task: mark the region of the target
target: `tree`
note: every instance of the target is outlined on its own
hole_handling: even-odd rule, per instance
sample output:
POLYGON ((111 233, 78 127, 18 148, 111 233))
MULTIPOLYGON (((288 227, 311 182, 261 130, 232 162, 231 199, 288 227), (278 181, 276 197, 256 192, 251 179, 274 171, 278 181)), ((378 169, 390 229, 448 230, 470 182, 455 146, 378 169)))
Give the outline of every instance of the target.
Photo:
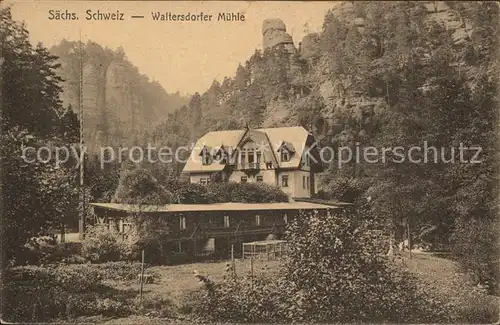
POLYGON ((152 177, 148 171, 141 169, 126 170, 126 169, 121 172, 119 183, 113 198, 113 202, 117 203, 134 204, 161 205, 170 203, 171 199, 171 193, 162 186, 156 179, 152 177))
POLYGON ((78 205, 75 193, 77 172, 74 167, 77 162, 74 157, 64 156, 59 150, 61 160, 67 157, 67 162, 54 161, 56 150, 66 148, 70 152, 69 145, 73 144, 78 134, 78 126, 76 117, 69 109, 62 106, 59 97, 61 89, 58 84, 61 80, 56 73, 58 66, 55 62, 57 58, 49 53, 40 43, 34 48, 29 42, 28 33, 23 24, 13 21, 9 7, 0 10, 2 21, 0 28, 0 36, 4 61, 2 67, 2 98, 3 106, 1 121, 3 130, 1 138, 2 176, 2 239, 3 255, 2 266, 7 266, 7 261, 18 262, 22 260, 25 245, 37 237, 48 233, 51 227, 57 228, 75 213, 78 205), (29 146, 34 148, 22 151, 29 146))

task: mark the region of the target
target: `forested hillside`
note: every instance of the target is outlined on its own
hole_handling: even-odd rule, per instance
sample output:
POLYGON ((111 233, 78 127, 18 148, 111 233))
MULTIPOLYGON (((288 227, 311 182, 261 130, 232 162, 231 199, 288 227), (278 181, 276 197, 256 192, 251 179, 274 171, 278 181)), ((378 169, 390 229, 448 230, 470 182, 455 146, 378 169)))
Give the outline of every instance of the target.
POLYGON ((50 52, 58 57, 61 66, 58 70, 58 74, 63 80, 61 84, 62 89, 61 98, 65 106, 69 105, 76 111, 78 107, 80 92, 80 69, 83 76, 83 101, 85 125, 85 140, 90 151, 95 151, 95 147, 102 145, 133 145, 142 144, 149 137, 147 131, 159 121, 165 118, 167 114, 179 108, 189 100, 178 93, 170 94, 157 82, 140 73, 137 67, 127 60, 124 50, 120 48, 114 51, 90 41, 86 44, 63 40, 60 44, 51 48, 50 52))
POLYGON ((351 201, 364 197, 370 198, 370 213, 399 234, 409 225, 414 239, 428 243, 452 245, 457 257, 481 280, 492 279, 494 248, 494 217, 498 209, 497 200, 496 117, 498 65, 497 58, 498 4, 494 2, 430 2, 346 2, 339 4, 326 14, 322 31, 305 36, 298 46, 291 46, 284 22, 274 19, 264 21, 263 33, 265 49, 256 51, 248 60, 236 68, 236 74, 219 84, 216 80, 204 94, 194 94, 189 104, 171 115, 153 134, 153 140, 178 145, 192 141, 208 130, 241 128, 247 123, 252 127, 302 125, 310 130, 323 146, 395 147, 430 146, 447 149, 444 153, 447 162, 453 157, 458 159, 459 151, 451 152, 450 147, 477 146, 482 148, 480 164, 431 162, 425 164, 405 163, 350 163, 339 169, 336 161, 326 166, 328 171, 323 178, 324 197, 351 201))

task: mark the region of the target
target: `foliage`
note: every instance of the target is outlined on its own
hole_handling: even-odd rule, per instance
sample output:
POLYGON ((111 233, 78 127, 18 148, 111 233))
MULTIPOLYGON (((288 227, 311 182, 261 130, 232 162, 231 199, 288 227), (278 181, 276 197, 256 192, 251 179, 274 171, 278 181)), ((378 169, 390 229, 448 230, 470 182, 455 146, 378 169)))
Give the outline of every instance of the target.
POLYGON ((213 183, 208 186, 208 191, 212 202, 233 202, 256 203, 279 202, 288 202, 288 196, 277 187, 262 183, 244 183, 228 182, 226 183, 213 183))
POLYGON ((155 178, 151 176, 149 172, 143 169, 138 169, 130 170, 124 169, 121 173, 119 183, 114 195, 113 202, 117 203, 138 204, 149 204, 153 205, 158 204, 168 204, 171 199, 171 193, 166 190, 155 178))
POLYGON ((168 220, 161 216, 153 216, 144 214, 134 216, 135 229, 135 233, 134 235, 136 239, 133 244, 131 254, 131 258, 137 260, 140 258, 141 251, 144 250, 146 262, 153 264, 164 264, 168 263, 173 249, 170 242, 169 244, 168 238, 171 233, 171 225, 168 220))
POLYGON ((101 262, 118 261, 128 257, 130 248, 127 242, 124 240, 122 235, 116 230, 110 229, 105 225, 98 224, 87 229, 85 238, 82 244, 81 255, 88 260, 92 262, 101 262))
POLYGON ((104 280, 130 281, 135 279, 140 269, 140 264, 120 263, 109 263, 96 265, 87 264, 79 265, 48 265, 43 267, 37 266, 27 266, 10 268, 3 274, 2 297, 3 316, 4 320, 17 322, 36 321, 47 321, 55 319, 69 319, 80 316, 102 315, 107 316, 126 316, 136 312, 135 307, 131 305, 129 292, 116 290, 103 284, 104 280))
POLYGON ((498 256, 498 247, 492 243, 498 243, 498 226, 496 222, 474 219, 465 220, 460 219, 456 221, 456 227, 451 239, 452 243, 453 253, 461 263, 463 270, 468 272, 472 277, 475 284, 480 284, 485 285, 490 294, 498 294, 498 281, 499 277, 498 270, 498 262, 495 257, 498 256))
POLYGON ((194 312, 207 317, 212 321, 279 322, 345 322, 373 320, 379 322, 420 322, 446 320, 447 312, 440 303, 419 289, 415 278, 386 259, 380 240, 370 229, 370 225, 355 215, 345 211, 326 216, 315 214, 303 215, 292 222, 287 236, 290 246, 290 251, 277 277, 259 278, 229 276, 224 282, 207 285, 202 300, 190 305, 194 312))
POLYGON ((174 179, 170 179, 165 182, 165 187, 171 190, 173 194, 173 201, 177 203, 188 204, 202 204, 230 202, 255 203, 278 202, 287 202, 289 197, 277 187, 262 183, 247 183, 225 182, 213 182, 206 186, 200 184, 180 182, 174 179))
MULTIPOLYGON (((92 272, 97 272, 102 280, 110 280, 114 281, 125 282, 136 281, 138 275, 141 271, 141 263, 124 261, 120 261, 118 262, 111 262, 96 264, 86 264, 80 267, 84 268, 88 268, 92 270, 92 272)), ((145 269, 150 265, 145 264, 145 269)), ((148 273, 152 273, 149 270, 148 273)))
POLYGON ((84 315, 91 311, 87 308, 93 303, 95 303, 95 298, 91 293, 95 285, 99 283, 99 275, 95 272, 79 272, 77 268, 71 271, 61 272, 54 268, 44 268, 36 266, 30 266, 28 267, 18 267, 7 270, 4 276, 2 302, 5 320, 12 321, 27 321, 32 320, 41 321, 56 317, 62 317, 71 312, 78 310, 77 312, 84 315))
POLYGON ((327 196, 332 199, 336 199, 342 202, 347 202, 351 203, 360 197, 362 193, 366 190, 364 185, 361 180, 355 178, 343 176, 340 176, 335 178, 326 186, 325 191, 328 193, 327 196))
POLYGON ((1 121, 3 130, 1 137, 2 177, 1 187, 3 206, 2 248, 2 266, 6 266, 8 261, 12 263, 22 262, 25 250, 24 246, 34 238, 45 235, 51 227, 58 228, 65 222, 75 216, 77 202, 76 183, 78 179, 75 159, 70 159, 64 164, 56 165, 54 159, 56 147, 70 147, 76 140, 78 134, 77 119, 70 109, 63 107, 58 99, 61 89, 58 84, 60 80, 56 73, 57 68, 56 59, 41 44, 35 47, 30 44, 28 32, 23 25, 12 20, 10 8, 4 8, 0 11, 2 22, 0 29, 0 36, 2 43, 2 78, 4 86, 2 92, 2 117, 1 121), (23 148, 31 146, 35 149, 27 151, 23 158, 23 148), (33 150, 39 150, 39 158, 33 150))
POLYGON ((55 243, 55 239, 54 242, 40 245, 28 247, 26 254, 26 262, 29 264, 43 265, 55 263, 61 263, 80 264, 86 262, 84 258, 80 256, 81 248, 81 243, 55 243))
MULTIPOLYGON (((162 294, 150 294, 143 298, 142 304, 139 308, 139 312, 146 313, 150 317, 169 318, 175 315, 175 306, 171 300, 162 294)), ((139 305, 138 301, 136 305, 139 305)))

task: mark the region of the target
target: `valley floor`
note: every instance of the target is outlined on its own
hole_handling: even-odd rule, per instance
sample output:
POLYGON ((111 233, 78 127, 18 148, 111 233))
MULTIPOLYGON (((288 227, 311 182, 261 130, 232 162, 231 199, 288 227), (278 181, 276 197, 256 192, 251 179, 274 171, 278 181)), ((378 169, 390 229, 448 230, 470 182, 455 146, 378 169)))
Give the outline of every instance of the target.
MULTIPOLYGON (((419 277, 423 282, 427 283, 429 288, 448 303, 458 306, 463 306, 465 315, 472 308, 475 312, 471 314, 470 323, 488 323, 477 318, 478 309, 480 314, 498 315, 499 297, 488 296, 479 288, 471 284, 463 274, 457 271, 456 264, 451 260, 428 253, 413 253, 411 260, 407 255, 403 261, 399 260, 401 264, 419 277)), ((211 263, 198 263, 173 266, 158 266, 150 268, 146 272, 154 272, 157 276, 152 284, 146 284, 144 288, 144 301, 156 296, 161 296, 169 298, 179 308, 183 296, 189 296, 189 292, 197 290, 201 285, 194 276, 195 269, 199 274, 207 276, 212 280, 216 282, 223 279, 228 262, 213 262, 211 263)), ((151 315, 145 315, 111 319, 100 317, 86 317, 75 320, 79 323, 96 323, 109 325, 128 324, 150 325, 163 324, 190 324, 194 321, 181 315, 173 318, 162 318, 151 315)), ((265 272, 276 272, 278 268, 278 261, 254 261, 254 274, 265 272)), ((236 272, 240 275, 251 273, 250 260, 236 260, 236 272)), ((136 290, 139 296, 139 284, 109 283, 117 288, 122 289, 136 290)))

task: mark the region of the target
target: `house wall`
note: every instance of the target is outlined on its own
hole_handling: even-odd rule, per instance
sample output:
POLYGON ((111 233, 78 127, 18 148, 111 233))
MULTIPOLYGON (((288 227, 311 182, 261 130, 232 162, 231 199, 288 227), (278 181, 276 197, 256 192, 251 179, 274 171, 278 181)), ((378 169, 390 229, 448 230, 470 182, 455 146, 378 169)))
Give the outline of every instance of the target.
POLYGON ((229 181, 234 182, 240 183, 241 181, 241 177, 243 176, 247 176, 247 182, 251 183, 252 182, 257 182, 257 176, 262 176, 263 178, 263 182, 270 185, 276 186, 276 181, 275 170, 261 170, 257 173, 246 174, 242 171, 236 170, 229 176, 229 181))
POLYGON ((210 178, 210 173, 202 173, 198 174, 192 174, 189 176, 190 180, 190 183, 200 183, 200 179, 203 178, 210 178))
POLYGON ((291 171, 282 171, 278 173, 278 185, 281 190, 292 198, 294 196, 295 180, 295 174, 293 170, 289 170, 291 171), (288 185, 287 187, 283 187, 283 181, 282 183, 283 177, 284 175, 288 175, 288 185))
POLYGON ((292 197, 296 197, 305 198, 311 197, 311 185, 309 182, 309 187, 303 187, 303 177, 305 176, 310 178, 314 176, 309 171, 297 170, 288 170, 279 172, 278 179, 278 183, 281 190, 287 194, 292 197), (283 182, 282 181, 283 175, 288 175, 289 179, 288 183, 288 187, 282 187, 283 182))
POLYGON ((311 190, 310 189, 310 177, 312 177, 311 173, 308 171, 297 170, 293 172, 294 176, 294 190, 293 197, 303 198, 306 197, 310 197, 311 190), (306 185, 304 188, 304 177, 306 177, 306 185))
MULTIPOLYGON (((285 231, 285 226, 298 216, 301 211, 295 210, 268 210, 252 211, 248 210, 204 211, 148 213, 140 215, 127 215, 122 212, 108 211, 101 209, 95 209, 100 216, 103 214, 107 224, 114 225, 123 224, 125 220, 136 225, 137 218, 160 217, 163 222, 158 227, 166 227, 170 233, 164 242, 166 251, 172 252, 168 261, 175 261, 179 258, 183 261, 195 261, 197 256, 201 256, 210 253, 220 257, 227 257, 232 246, 237 253, 241 252, 243 243, 270 238, 280 239, 285 231), (230 220, 229 228, 224 226, 224 216, 229 216, 230 220), (181 217, 185 218, 186 229, 180 229, 181 217)), ((119 231, 126 235, 126 230, 120 226, 119 231)), ((321 209, 320 213, 328 213, 321 209)))

